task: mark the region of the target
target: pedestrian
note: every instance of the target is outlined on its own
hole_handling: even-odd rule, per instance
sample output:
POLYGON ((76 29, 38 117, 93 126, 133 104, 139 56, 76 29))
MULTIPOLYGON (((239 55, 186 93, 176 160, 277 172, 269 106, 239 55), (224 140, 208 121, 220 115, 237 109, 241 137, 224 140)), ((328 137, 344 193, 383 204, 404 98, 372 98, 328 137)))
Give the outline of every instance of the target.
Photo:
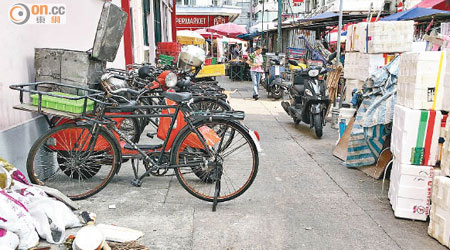
POLYGON ((234 48, 232 52, 233 56, 233 59, 239 59, 240 53, 240 48, 238 43, 234 48))
POLYGON ((263 63, 262 50, 260 47, 256 47, 254 53, 253 53, 249 56, 249 60, 247 62, 250 66, 251 67, 250 72, 252 81, 253 89, 253 98, 256 100, 260 99, 259 98, 259 92, 258 92, 261 79, 261 74, 264 72, 262 68, 263 63))

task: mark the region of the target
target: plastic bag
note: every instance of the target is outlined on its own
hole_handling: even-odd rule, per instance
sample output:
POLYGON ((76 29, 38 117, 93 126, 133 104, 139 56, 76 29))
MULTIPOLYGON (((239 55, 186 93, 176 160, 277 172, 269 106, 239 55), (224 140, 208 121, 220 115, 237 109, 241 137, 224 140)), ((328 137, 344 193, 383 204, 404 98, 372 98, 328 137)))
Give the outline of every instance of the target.
POLYGON ((49 243, 53 243, 58 244, 62 243, 65 238, 65 229, 74 227, 81 226, 81 224, 77 216, 63 203, 59 201, 49 198, 41 198, 33 201, 28 207, 31 215, 35 220, 35 227, 40 237, 46 239, 49 243))
POLYGON ((19 243, 19 237, 14 233, 5 229, 1 229, 0 227, 0 249, 5 250, 14 250, 18 247, 19 243))
POLYGON ((19 249, 28 249, 36 246, 39 241, 39 237, 35 230, 34 221, 29 212, 27 208, 21 202, 14 198, 8 193, 4 190, 0 190, 0 204, 2 204, 0 207, 0 227, 9 231, 16 234, 19 238, 19 249))
MULTIPOLYGON (((51 243, 61 244, 65 237, 65 229, 73 227, 82 226, 79 220, 72 210, 63 203, 53 198, 47 196, 45 192, 38 187, 30 185, 23 174, 18 170, 0 158, 0 173, 6 175, 4 183, 6 188, 2 190, 3 196, 10 200, 10 203, 14 202, 19 208, 9 208, 5 207, 0 208, 0 219, 4 214, 8 217, 7 220, 15 224, 15 217, 10 214, 12 209, 18 211, 22 209, 20 216, 26 216, 27 226, 22 234, 15 231, 16 225, 12 225, 14 228, 2 227, 18 234, 22 245, 23 237, 27 237, 30 233, 27 231, 32 230, 36 236, 38 235, 51 243)), ((23 243, 28 246, 28 242, 23 243)), ((30 238, 35 239, 34 236, 30 238)), ((1 199, 0 204, 2 204, 1 199)))

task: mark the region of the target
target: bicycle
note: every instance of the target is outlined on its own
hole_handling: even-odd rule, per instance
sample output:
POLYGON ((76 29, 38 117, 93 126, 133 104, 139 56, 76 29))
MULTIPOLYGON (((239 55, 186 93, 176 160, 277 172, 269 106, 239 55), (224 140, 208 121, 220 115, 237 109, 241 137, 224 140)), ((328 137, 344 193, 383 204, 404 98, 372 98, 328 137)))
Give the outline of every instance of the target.
MULTIPOLYGON (((87 198, 102 190, 120 170, 122 159, 131 159, 135 161, 143 161, 146 170, 142 175, 138 175, 138 166, 132 164, 134 175, 133 186, 142 186, 142 180, 151 173, 173 169, 178 180, 184 189, 197 198, 213 203, 213 211, 215 211, 218 203, 234 199, 243 194, 252 184, 257 174, 259 162, 258 152, 260 148, 256 132, 250 130, 238 121, 244 119, 245 115, 243 111, 213 112, 192 111, 189 106, 193 96, 188 93, 177 93, 165 92, 160 95, 178 105, 122 105, 113 100, 117 94, 127 92, 137 96, 142 95, 146 90, 137 91, 130 89, 120 89, 102 96, 97 94, 81 96, 77 99, 84 99, 84 105, 89 100, 94 101, 96 106, 93 112, 84 112, 77 117, 75 122, 65 124, 52 128, 34 143, 28 155, 27 164, 28 175, 33 183, 57 188, 74 200, 87 198), (126 137, 115 125, 114 118, 138 118, 140 117, 159 117, 161 121, 169 119, 171 124, 167 127, 160 125, 157 136, 164 139, 162 144, 154 145, 138 145, 126 137), (157 109, 162 111, 158 114, 108 114, 104 111, 108 108, 126 109, 157 109)), ((42 95, 55 95, 28 88, 50 83, 36 83, 9 86, 20 91, 21 103, 23 103, 23 92, 37 93, 40 99, 42 95)), ((35 110, 45 114, 51 111, 42 112, 41 101, 35 110)), ((71 99, 64 96, 56 96, 60 98, 71 99)))

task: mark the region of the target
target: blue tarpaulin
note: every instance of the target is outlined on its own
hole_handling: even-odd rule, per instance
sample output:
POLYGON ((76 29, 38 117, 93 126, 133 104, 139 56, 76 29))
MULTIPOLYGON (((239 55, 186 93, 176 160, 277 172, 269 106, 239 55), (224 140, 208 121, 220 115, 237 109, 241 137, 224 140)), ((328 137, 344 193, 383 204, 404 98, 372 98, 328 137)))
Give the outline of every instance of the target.
POLYGON ((437 14, 450 15, 450 12, 441 10, 422 8, 417 8, 414 8, 404 11, 390 15, 379 20, 382 21, 395 21, 406 20, 410 20, 423 17, 435 15, 437 14))

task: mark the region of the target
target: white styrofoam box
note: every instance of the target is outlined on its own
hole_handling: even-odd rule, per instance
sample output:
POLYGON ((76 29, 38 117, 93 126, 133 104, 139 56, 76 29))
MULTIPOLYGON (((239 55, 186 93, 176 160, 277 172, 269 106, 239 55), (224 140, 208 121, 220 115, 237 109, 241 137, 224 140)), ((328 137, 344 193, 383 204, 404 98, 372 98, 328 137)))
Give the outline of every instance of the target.
POLYGON ((395 54, 386 54, 388 53, 380 54, 369 54, 357 52, 350 52, 345 54, 344 73, 344 77, 348 79, 353 79, 357 80, 364 81, 373 73, 380 68, 381 68, 390 62, 390 59, 395 57, 395 54))
POLYGON ((430 121, 431 111, 415 110, 396 104, 394 110, 394 114, 391 139, 391 150, 393 154, 400 163, 407 164, 411 164, 412 162, 413 149, 417 147, 418 142, 418 138, 421 138, 421 142, 420 147, 424 148, 426 146, 429 151, 429 155, 428 160, 419 165, 434 166, 439 156, 439 143, 440 130, 442 115, 440 111, 436 111, 435 119, 430 121), (425 124, 426 128, 423 133, 419 133, 419 125, 421 121, 422 112, 427 114, 427 119, 425 124), (431 140, 428 146, 426 142, 428 131, 431 135, 431 140))
MULTIPOLYGON (((361 11, 368 12, 372 3, 373 3, 372 8, 372 10, 376 10, 377 11, 381 9, 383 9, 385 0, 373 0, 369 1, 355 0, 344 0, 346 1, 342 1, 343 6, 343 11, 347 12, 348 11, 361 11)), ((332 4, 330 8, 326 11, 333 12, 339 12, 339 1, 335 1, 335 4, 332 4)))
POLYGON ((450 110, 450 98, 443 98, 450 93, 450 63, 448 63, 450 54, 445 51, 425 51, 423 52, 415 52, 405 53, 401 55, 399 64, 398 81, 397 86, 398 96, 397 103, 413 109, 432 109, 434 100, 436 98, 435 110, 450 110), (439 69, 441 68, 438 86, 437 84, 439 69), (441 55, 443 56, 442 65, 440 63, 441 55))
POLYGON ((430 213, 430 223, 428 229, 428 234, 432 237, 436 239, 442 244, 448 247, 450 247, 450 186, 450 178, 443 176, 436 176, 433 182, 432 195, 431 202, 432 200, 432 205, 430 213))
POLYGON ((448 36, 450 35, 450 23, 446 22, 442 22, 441 25, 441 32, 439 32, 443 35, 448 36))
POLYGON ((346 102, 350 102, 352 98, 352 92, 354 89, 358 89, 358 90, 362 89, 362 87, 364 83, 364 81, 357 80, 351 79, 346 79, 345 83, 346 89, 345 96, 345 100, 346 102))
POLYGON ((387 53, 406 52, 412 50, 414 30, 414 21, 382 21, 380 22, 370 22, 372 23, 363 22, 350 26, 347 31, 346 51, 358 51, 364 53, 387 53))
POLYGON ((425 221, 429 215, 430 205, 431 191, 434 173, 434 168, 429 166, 422 166, 402 164, 395 158, 391 172, 390 183, 388 196, 396 217, 425 221))
POLYGON ((450 176, 450 120, 448 116, 447 118, 446 125, 444 129, 444 133, 443 136, 445 141, 444 141, 442 149, 442 153, 441 164, 440 164, 442 171, 442 175, 449 176, 450 176))
POLYGON ((419 42, 413 42, 412 46, 412 50, 410 51, 415 52, 420 52, 425 51, 427 46, 427 42, 425 41, 421 41, 419 42))
POLYGON ((347 26, 347 32, 345 46, 345 51, 348 52, 354 52, 355 50, 354 46, 355 38, 354 34, 356 29, 356 25, 354 24, 347 26))
POLYGON ((380 22, 369 23, 367 30, 368 35, 366 39, 368 39, 366 50, 367 53, 383 53, 404 52, 411 51, 412 47, 414 32, 414 21, 384 21, 380 22))

